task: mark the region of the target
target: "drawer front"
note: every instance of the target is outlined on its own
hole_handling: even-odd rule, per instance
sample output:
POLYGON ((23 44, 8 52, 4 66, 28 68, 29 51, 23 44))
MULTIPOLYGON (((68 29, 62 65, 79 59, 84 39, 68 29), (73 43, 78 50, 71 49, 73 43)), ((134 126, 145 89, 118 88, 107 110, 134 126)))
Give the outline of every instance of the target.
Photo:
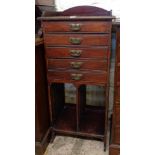
POLYGON ((108 58, 108 54, 110 51, 109 47, 108 46, 106 47, 99 47, 83 48, 74 48, 66 47, 68 48, 64 47, 46 47, 46 54, 47 58, 83 58, 100 59, 106 59, 108 58))
POLYGON ((57 32, 99 32, 110 33, 111 31, 111 23, 109 22, 86 22, 77 21, 73 22, 43 22, 42 24, 44 31, 44 33, 57 32))
POLYGON ((110 147, 109 151, 109 155, 120 155, 120 150, 121 149, 117 148, 110 147))
POLYGON ((50 35, 44 35, 44 39, 46 47, 47 45, 56 46, 75 45, 92 46, 111 45, 110 44, 110 39, 109 35, 104 34, 94 35, 86 34, 88 35, 84 34, 72 35, 66 34, 68 35, 62 34, 52 34, 50 35))
POLYGON ((48 71, 48 80, 49 84, 51 82, 70 82, 83 83, 87 84, 85 83, 105 83, 103 84, 107 83, 107 72, 98 72, 100 73, 94 72, 90 72, 74 71, 56 71, 52 70, 54 71, 48 71))
POLYGON ((83 60, 77 59, 79 60, 75 59, 77 60, 73 59, 48 59, 48 69, 70 69, 85 70, 99 70, 104 71, 102 70, 106 71, 107 69, 107 61, 99 60, 83 60))
POLYGON ((115 129, 114 134, 115 134, 114 139, 114 143, 119 144, 120 144, 120 127, 119 126, 115 126, 115 127, 114 131, 115 129))

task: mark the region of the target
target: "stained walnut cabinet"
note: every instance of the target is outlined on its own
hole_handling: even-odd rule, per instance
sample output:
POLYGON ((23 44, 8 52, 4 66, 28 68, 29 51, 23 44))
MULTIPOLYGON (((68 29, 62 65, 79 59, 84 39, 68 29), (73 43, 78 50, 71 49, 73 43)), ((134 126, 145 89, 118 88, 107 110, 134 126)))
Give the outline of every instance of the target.
POLYGON ((104 147, 106 150, 107 138, 108 119, 109 77, 109 67, 111 44, 111 35, 112 19, 111 12, 100 8, 85 6, 81 6, 72 8, 58 14, 58 16, 50 16, 50 13, 45 13, 40 19, 42 23, 43 35, 44 35, 45 55, 47 72, 48 92, 52 134, 52 139, 57 134, 69 135, 82 137, 99 139, 104 141, 104 147), (102 106, 91 106, 86 103, 87 85, 98 86, 105 87, 105 92, 101 95, 105 96, 105 101, 102 106), (65 102, 65 89, 64 85, 67 83, 72 84, 75 88, 76 104, 69 104, 65 102))
POLYGON ((111 140, 110 149, 109 151, 110 155, 120 155, 120 28, 119 24, 115 26, 116 38, 116 52, 115 69, 115 73, 114 96, 114 101, 113 112, 112 127, 111 140))
POLYGON ((44 152, 49 142, 50 138, 50 121, 48 103, 47 81, 46 78, 46 65, 44 57, 44 48, 43 41, 40 39, 36 39, 35 50, 35 151, 36 155, 43 155, 44 152))

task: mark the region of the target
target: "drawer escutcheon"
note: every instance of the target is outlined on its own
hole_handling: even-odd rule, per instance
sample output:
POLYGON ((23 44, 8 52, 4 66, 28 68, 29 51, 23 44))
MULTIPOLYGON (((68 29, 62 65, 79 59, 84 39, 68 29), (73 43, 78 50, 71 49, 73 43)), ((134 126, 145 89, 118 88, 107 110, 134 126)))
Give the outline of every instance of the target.
POLYGON ((79 69, 83 63, 84 62, 70 62, 71 67, 75 69, 79 69))
POLYGON ((78 45, 81 44, 82 40, 81 38, 70 38, 70 43, 74 45, 78 45))
POLYGON ((72 23, 74 24, 70 24, 70 30, 73 31, 80 31, 81 27, 81 24, 75 23, 77 24, 72 23))
POLYGON ((75 57, 79 57, 81 55, 82 51, 83 50, 71 50, 69 51, 71 56, 75 57))
POLYGON ((74 80, 81 80, 81 79, 83 75, 84 74, 71 74, 71 79, 74 80))

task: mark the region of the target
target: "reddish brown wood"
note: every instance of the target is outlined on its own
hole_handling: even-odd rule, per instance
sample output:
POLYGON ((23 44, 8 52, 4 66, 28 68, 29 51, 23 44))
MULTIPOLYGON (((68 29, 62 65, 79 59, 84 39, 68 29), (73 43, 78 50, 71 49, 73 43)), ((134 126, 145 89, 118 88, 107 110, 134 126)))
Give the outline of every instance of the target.
POLYGON ((112 39, 108 36, 110 35, 104 34, 97 35, 93 34, 81 34, 83 35, 79 34, 47 34, 49 35, 44 35, 44 39, 46 47, 47 46, 61 46, 76 45, 70 42, 71 39, 76 39, 80 40, 79 46, 103 46, 110 45, 110 39, 112 39))
POLYGON ((108 58, 108 54, 110 50, 108 46, 96 47, 91 46, 93 47, 46 47, 46 54, 47 58, 84 58, 89 59, 87 58, 92 59, 106 59, 108 58), (72 50, 81 50, 81 54, 77 57, 71 55, 70 52, 72 50))
POLYGON ((45 13, 46 15, 41 18, 44 35, 44 41, 46 52, 45 56, 47 65, 47 77, 49 86, 52 85, 51 93, 49 90, 49 95, 51 94, 51 102, 49 102, 52 117, 51 121, 52 132, 55 136, 55 133, 78 136, 81 136, 89 138, 96 138, 104 140, 104 145, 106 150, 107 139, 108 111, 108 101, 109 95, 108 91, 109 83, 109 75, 111 40, 111 21, 113 17, 111 16, 111 12, 96 7, 84 6, 79 7, 75 7, 60 13, 59 12, 59 16, 51 17, 45 13), (106 96, 105 103, 103 107, 91 107, 86 105, 86 85, 89 84, 104 86, 106 87, 106 94, 102 94, 106 96), (76 105, 69 106, 66 102, 60 98, 64 98, 64 88, 60 86, 65 83, 72 83, 76 88, 76 105), (80 69, 72 69, 69 64, 71 62, 83 62, 80 69), (76 55, 71 53, 71 50, 81 50, 80 54, 76 55), (70 24, 77 24, 77 29, 75 25, 74 27, 70 26, 70 24), (73 16, 75 15, 80 15, 77 17, 73 16))
POLYGON ((91 6, 75 6, 77 7, 70 8, 66 10, 63 12, 62 11, 62 15, 67 16, 74 15, 78 16, 76 15, 82 16, 80 15, 85 16, 83 15, 90 16, 94 16, 92 15, 99 16, 111 16, 112 12, 111 14, 111 11, 103 10, 105 9, 97 7, 91 6))
POLYGON ((37 155, 43 155, 44 152, 49 142, 50 136, 50 120, 48 108, 48 103, 47 86, 46 71, 44 56, 44 48, 43 43, 38 44, 38 42, 37 41, 35 48, 35 150, 37 155))
POLYGON ((60 111, 63 109, 65 102, 65 95, 64 88, 64 84, 62 83, 56 84, 54 82, 51 86, 51 104, 52 110, 51 108, 52 116, 52 122, 56 121, 54 120, 57 119, 58 116, 60 111), (52 103, 55 102, 55 104, 52 103))
POLYGON ((111 31, 111 22, 105 22, 99 21, 95 22, 89 21, 75 21, 69 22, 71 21, 65 22, 60 21, 56 22, 48 22, 46 21, 42 23, 43 29, 44 29, 44 33, 58 32, 58 33, 62 32, 66 33, 67 32, 76 32, 72 30, 72 24, 79 24, 80 26, 79 30, 75 31, 78 32, 85 32, 89 33, 87 32, 102 33, 110 33, 111 31))
MULTIPOLYGON (((105 100, 106 98, 105 107, 106 107, 105 110, 105 115, 104 124, 105 128, 104 133, 105 137, 104 138, 104 151, 106 151, 107 146, 107 142, 108 138, 107 140, 108 125, 109 124, 108 117, 109 102, 109 84, 107 81, 108 85, 106 88, 105 97, 106 97, 105 100)), ((109 69, 108 67, 108 73, 107 78, 109 81, 109 69)), ((109 63, 108 66, 110 65, 109 63)))
POLYGON ((117 126, 120 126, 120 105, 116 104, 115 105, 115 122, 117 126))
POLYGON ((81 133, 86 133, 98 135, 104 135, 104 129, 105 131, 104 127, 106 126, 103 125, 105 117, 104 119, 104 107, 99 107, 89 106, 85 106, 83 113, 81 115, 80 123, 80 127, 79 131, 83 132, 81 133))
POLYGON ((107 61, 101 60, 84 60, 80 59, 76 60, 68 59, 48 59, 48 70, 53 69, 51 70, 56 69, 63 69, 61 70, 75 69, 81 71, 83 70, 87 70, 89 71, 94 70, 107 71, 107 61), (76 68, 77 66, 77 69, 76 68))
POLYGON ((99 84, 100 83, 107 83, 107 73, 105 72, 93 73, 95 72, 90 72, 74 71, 48 71, 48 82, 50 83, 54 82, 58 82, 59 80, 59 82, 68 83, 74 83, 74 82, 79 84, 83 84, 87 83, 88 84, 92 82, 99 84), (72 80, 72 74, 80 74, 83 76, 79 79, 81 80, 72 80))
POLYGON ((61 108, 63 108, 60 112, 55 123, 53 127, 59 130, 74 131, 76 131, 76 106, 71 104, 66 104, 61 108))
POLYGON ((120 65, 119 67, 120 63, 118 62, 116 68, 115 66, 116 71, 115 78, 116 83, 115 81, 115 86, 119 87, 120 85, 120 65))
POLYGON ((111 139, 112 139, 110 147, 110 152, 109 150, 110 154, 108 155, 119 155, 120 153, 120 29, 119 25, 117 25, 114 30, 116 31, 116 55, 115 72, 115 80, 114 87, 115 85, 114 90, 114 101, 113 112, 112 127, 112 131, 111 135, 112 135, 111 139))
POLYGON ((120 155, 120 151, 118 146, 114 145, 111 145, 109 152, 109 155, 120 155))
POLYGON ((114 144, 118 144, 119 146, 120 142, 120 127, 116 125, 115 124, 114 133, 114 144))
POLYGON ((120 86, 116 86, 118 87, 115 87, 114 93, 115 95, 114 96, 115 104, 121 105, 120 104, 120 86))
POLYGON ((53 108, 51 107, 53 106, 51 102, 51 85, 48 85, 48 94, 49 106, 50 120, 50 122, 53 122, 52 111, 53 108))
POLYGON ((36 130, 40 131, 38 135, 38 132, 36 132, 36 140, 39 141, 43 138, 44 135, 47 131, 49 127, 49 118, 48 105, 47 88, 46 78, 45 63, 43 56, 44 56, 44 51, 43 44, 42 44, 38 46, 36 46, 35 57, 35 68, 35 97, 36 113, 36 120, 37 126, 36 130), (46 113, 46 115, 43 114, 46 113))
POLYGON ((96 21, 103 21, 103 20, 107 22, 107 21, 111 21, 111 20, 116 18, 113 16, 51 16, 53 17, 49 16, 44 16, 36 18, 40 21, 93 21, 91 20, 96 21))
POLYGON ((54 131, 60 135, 67 136, 65 135, 69 136, 83 138, 88 139, 103 140, 104 139, 104 135, 93 134, 80 132, 76 131, 77 132, 73 131, 61 130, 54 128, 53 129, 54 131))

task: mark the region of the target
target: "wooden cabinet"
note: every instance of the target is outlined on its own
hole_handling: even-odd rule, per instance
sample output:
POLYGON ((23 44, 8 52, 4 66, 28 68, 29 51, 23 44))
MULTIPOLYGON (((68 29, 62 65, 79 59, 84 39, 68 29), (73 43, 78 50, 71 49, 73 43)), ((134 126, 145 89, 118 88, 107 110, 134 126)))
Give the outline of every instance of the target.
POLYGON ((116 52, 115 69, 115 74, 114 91, 114 98, 113 113, 112 126, 111 141, 109 155, 119 155, 120 153, 120 30, 119 23, 118 25, 114 25, 114 27, 116 34, 116 52))
POLYGON ((106 150, 107 138, 108 112, 109 84, 109 67, 111 43, 111 33, 112 19, 111 12, 101 9, 94 7, 84 6, 86 7, 75 7, 58 14, 60 16, 49 16, 50 13, 46 13, 41 18, 44 37, 46 63, 47 73, 49 104, 51 122, 52 134, 54 139, 55 134, 62 134, 82 137, 99 139, 104 141, 104 145, 106 150), (106 99, 102 106, 91 106, 87 105, 86 101, 86 97, 87 85, 98 85, 104 87, 106 91, 102 94, 106 99), (76 104, 71 104, 65 103, 65 97, 64 84, 67 83, 73 84, 76 90, 76 104), (99 12, 101 16, 97 16, 99 12))
POLYGON ((48 105, 48 95, 47 86, 46 73, 46 69, 44 55, 44 50, 43 41, 39 39, 36 41, 35 52, 35 149, 36 155, 43 155, 43 154, 50 139, 50 121, 48 105))

